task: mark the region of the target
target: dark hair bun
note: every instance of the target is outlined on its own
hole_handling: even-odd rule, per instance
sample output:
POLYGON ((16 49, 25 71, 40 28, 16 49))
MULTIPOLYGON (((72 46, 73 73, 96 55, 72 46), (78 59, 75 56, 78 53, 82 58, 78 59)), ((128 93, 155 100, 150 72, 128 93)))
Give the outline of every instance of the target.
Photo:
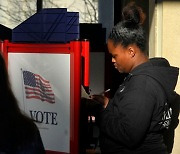
POLYGON ((126 27, 129 28, 127 27, 131 28, 129 27, 135 27, 143 24, 145 20, 146 16, 142 9, 133 2, 130 3, 126 6, 123 8, 122 14, 122 18, 124 22, 126 27))

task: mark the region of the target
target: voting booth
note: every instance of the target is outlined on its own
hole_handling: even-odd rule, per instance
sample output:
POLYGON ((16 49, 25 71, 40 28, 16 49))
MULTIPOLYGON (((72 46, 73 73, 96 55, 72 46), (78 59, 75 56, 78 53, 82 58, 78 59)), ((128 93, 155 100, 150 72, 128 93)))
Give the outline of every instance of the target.
POLYGON ((79 117, 81 93, 81 85, 89 87, 89 42, 86 40, 78 41, 71 41, 68 43, 21 43, 6 41, 1 42, 1 50, 5 58, 13 91, 19 103, 20 108, 30 117, 35 120, 40 132, 47 154, 79 154, 79 117))
POLYGON ((22 111, 35 121, 39 129, 45 149, 47 154, 79 154, 79 124, 81 92, 81 84, 88 88, 89 84, 89 41, 85 40, 79 40, 79 12, 68 12, 66 8, 50 8, 48 9, 43 9, 30 17, 12 30, 12 37, 11 41, 7 40, 1 42, 0 45, 1 51, 6 61, 12 89, 19 103, 19 105, 22 111))

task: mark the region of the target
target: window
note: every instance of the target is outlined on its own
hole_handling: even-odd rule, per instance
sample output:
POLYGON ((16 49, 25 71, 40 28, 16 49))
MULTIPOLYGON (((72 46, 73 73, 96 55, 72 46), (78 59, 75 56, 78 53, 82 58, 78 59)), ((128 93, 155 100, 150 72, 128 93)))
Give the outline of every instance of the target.
MULTIPOLYGON (((38 0, 9 0, 3 1, 5 0, 0 0, 0 15, 1 13, 0 24, 1 24, 7 27, 12 28, 13 28, 21 23, 31 16, 36 13, 37 1, 38 0)), ((79 12, 79 19, 80 23, 97 23, 98 21, 98 0, 67 0, 42 0, 43 2, 43 8, 67 8, 69 12, 70 11, 75 12, 79 12)))

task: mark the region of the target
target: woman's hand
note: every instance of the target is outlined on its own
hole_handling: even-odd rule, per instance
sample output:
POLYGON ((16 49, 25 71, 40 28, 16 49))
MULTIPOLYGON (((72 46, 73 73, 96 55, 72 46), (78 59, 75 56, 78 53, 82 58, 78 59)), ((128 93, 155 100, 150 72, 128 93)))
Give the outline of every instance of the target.
POLYGON ((109 98, 108 97, 101 95, 91 95, 91 97, 89 97, 95 101, 100 102, 98 103, 102 104, 102 105, 105 109, 108 104, 109 100, 109 98))

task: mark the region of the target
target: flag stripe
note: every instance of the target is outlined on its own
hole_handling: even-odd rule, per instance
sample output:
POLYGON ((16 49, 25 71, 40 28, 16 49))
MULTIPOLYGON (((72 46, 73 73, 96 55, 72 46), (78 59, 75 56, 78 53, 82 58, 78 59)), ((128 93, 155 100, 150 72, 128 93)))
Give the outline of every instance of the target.
POLYGON ((43 97, 50 98, 51 99, 52 98, 55 96, 52 94, 43 94, 36 92, 32 92, 26 91, 27 96, 28 94, 32 94, 39 95, 43 97), (52 97, 52 96, 53 96, 53 97, 52 97))
POLYGON ((50 83, 48 82, 50 81, 46 80, 39 75, 35 74, 35 77, 46 83, 50 83))
MULTIPOLYGON (((43 93, 43 91, 41 89, 37 88, 33 88, 26 86, 25 89, 27 90, 31 90, 38 91, 43 93)), ((52 93, 52 90, 46 90, 46 93, 52 93)))
POLYGON ((42 86, 49 88, 51 87, 50 84, 51 83, 45 83, 40 80, 40 78, 35 78, 36 80, 36 84, 40 85, 44 85, 42 86))
POLYGON ((38 96, 26 96, 27 99, 30 99, 34 98, 40 100, 44 102, 45 101, 49 103, 55 103, 55 101, 51 101, 47 99, 44 99, 38 96))

